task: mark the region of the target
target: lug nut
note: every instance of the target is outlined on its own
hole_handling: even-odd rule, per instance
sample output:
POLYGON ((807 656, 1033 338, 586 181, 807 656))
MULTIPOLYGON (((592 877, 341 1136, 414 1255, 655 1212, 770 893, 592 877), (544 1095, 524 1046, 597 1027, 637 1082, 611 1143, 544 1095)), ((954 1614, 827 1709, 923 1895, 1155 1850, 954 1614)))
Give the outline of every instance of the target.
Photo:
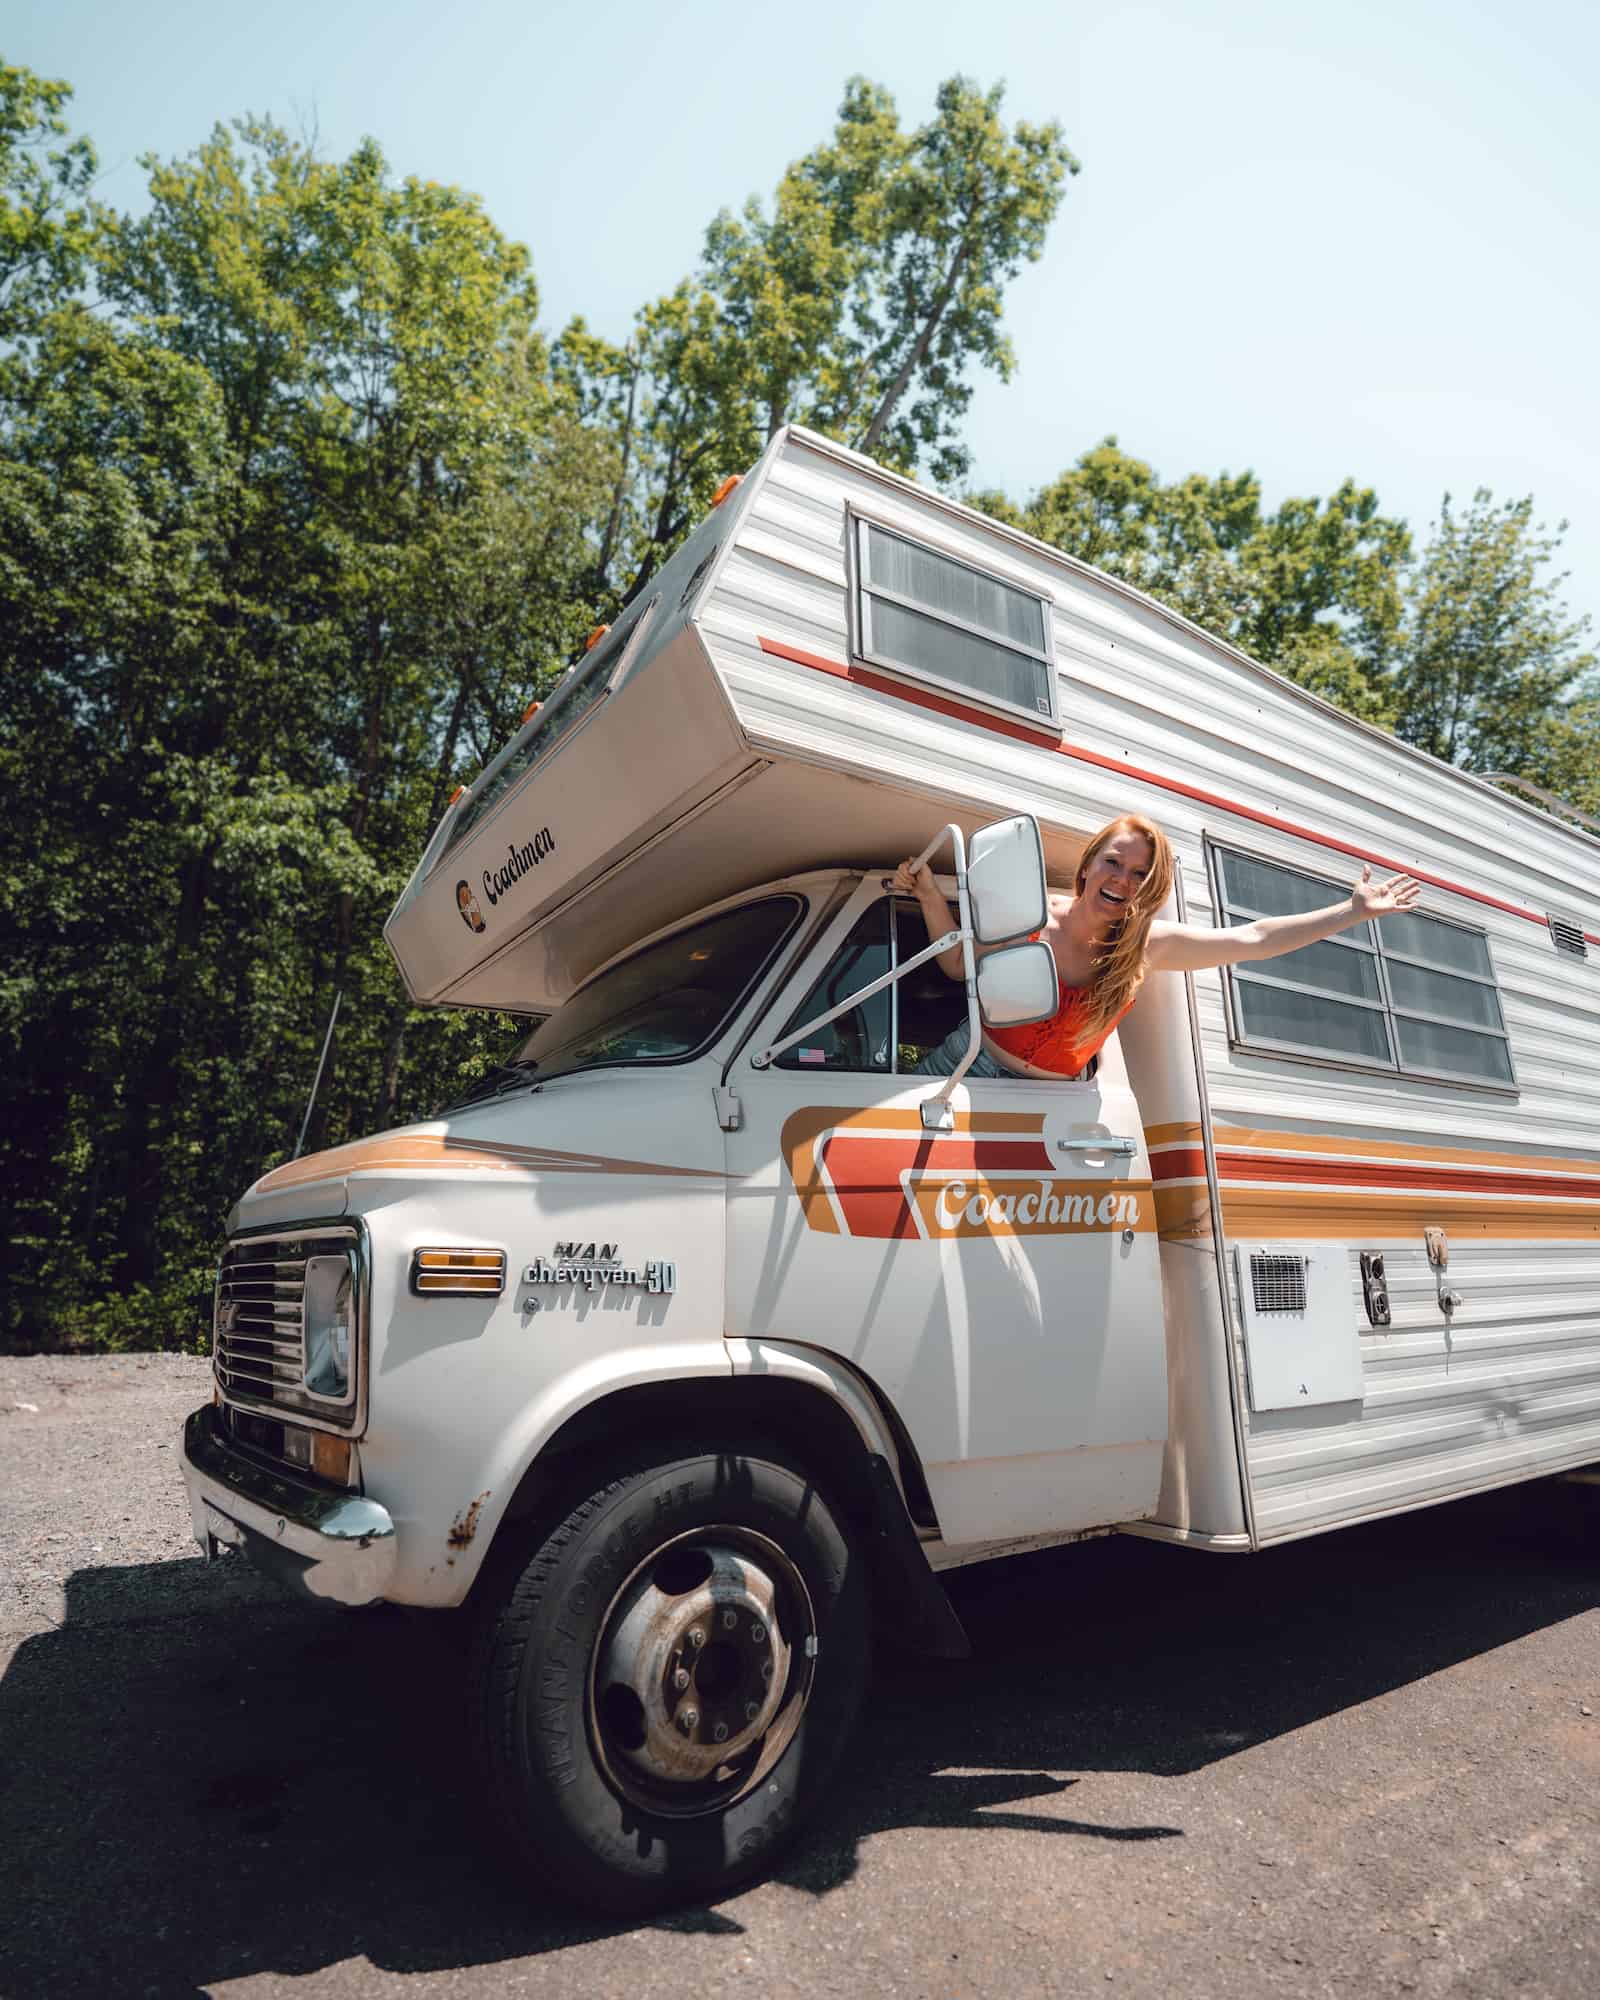
POLYGON ((696 1626, 691 1628, 687 1634, 687 1642, 691 1648, 698 1649, 705 1645, 706 1634, 702 1628, 696 1626))
POLYGON ((682 1733, 689 1736, 699 1724, 699 1711, 692 1706, 688 1706, 678 1711, 677 1722, 682 1733))
POLYGON ((752 1642, 757 1645, 761 1645, 765 1643, 767 1635, 765 1626, 760 1621, 752 1621, 750 1629, 750 1637, 752 1642))
POLYGON ((687 1690, 690 1684, 690 1676, 687 1670, 680 1666, 673 1672, 672 1679, 674 1688, 681 1692, 687 1690))
POLYGON ((753 1723, 757 1720, 760 1712, 759 1704, 753 1701, 745 1703, 745 1713, 747 1721, 753 1723))
POLYGON ((774 1673, 774 1664, 770 1657, 763 1661, 760 1671, 762 1680, 768 1683, 772 1680, 774 1673))
POLYGON ((732 1631, 737 1626, 737 1612, 731 1608, 723 1610, 721 1621, 724 1629, 732 1631))
POLYGON ((713 1728, 713 1739, 720 1744, 727 1739, 729 1733, 728 1724, 719 1721, 713 1728))

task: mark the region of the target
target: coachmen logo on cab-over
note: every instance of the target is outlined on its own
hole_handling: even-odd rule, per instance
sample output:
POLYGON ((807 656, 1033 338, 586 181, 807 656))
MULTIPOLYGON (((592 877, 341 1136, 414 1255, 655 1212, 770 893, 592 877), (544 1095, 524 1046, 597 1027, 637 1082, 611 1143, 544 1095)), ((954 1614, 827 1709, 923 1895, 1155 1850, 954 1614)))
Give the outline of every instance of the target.
POLYGON ((532 839, 520 846, 513 844, 508 847, 508 858, 497 869, 484 871, 482 878, 484 891, 491 905, 496 904, 518 880, 554 852, 556 844, 550 828, 546 825, 536 833, 532 839))
POLYGON ((1070 1173, 1060 1172, 1046 1144, 1045 1118, 1037 1113, 959 1113, 954 1133, 928 1134, 914 1109, 810 1106, 793 1114, 784 1124, 781 1145, 809 1229, 860 1238, 930 1240, 956 1237, 1155 1232, 1157 1221, 1150 1179, 1087 1177, 1076 1160, 1070 1173))

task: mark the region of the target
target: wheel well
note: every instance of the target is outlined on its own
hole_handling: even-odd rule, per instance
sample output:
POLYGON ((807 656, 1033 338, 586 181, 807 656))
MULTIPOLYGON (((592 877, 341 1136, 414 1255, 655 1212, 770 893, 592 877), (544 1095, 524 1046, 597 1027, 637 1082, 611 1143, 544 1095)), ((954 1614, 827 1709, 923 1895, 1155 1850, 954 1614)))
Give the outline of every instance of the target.
MULTIPOLYGON (((828 1494, 844 1512, 867 1555, 879 1606, 912 1620, 920 1611, 922 1628, 938 1635, 951 1615, 941 1587, 917 1549, 915 1520, 931 1514, 920 1466, 902 1429, 891 1415, 885 1423, 899 1455, 905 1493, 896 1490, 893 1467, 869 1451, 849 1414, 822 1391, 784 1379, 700 1377, 622 1388, 577 1412, 560 1427, 526 1470, 500 1524, 492 1556, 510 1558, 527 1543, 527 1525, 545 1520, 590 1489, 596 1451, 715 1430, 788 1447, 801 1465, 823 1471, 828 1494), (940 1605, 930 1614, 926 1593, 935 1593, 940 1605)), ((928 1650, 950 1650, 936 1635, 928 1650)))
POLYGON ((505 1523, 522 1522, 539 1513, 552 1496, 569 1490, 580 1459, 600 1445, 613 1447, 725 1426, 733 1437, 742 1432, 789 1446, 803 1462, 827 1467, 829 1486, 851 1507, 865 1496, 867 1449, 854 1423, 842 1408, 813 1387, 784 1380, 701 1378, 665 1381, 616 1390, 574 1414, 553 1435, 524 1474, 504 1517, 505 1523))

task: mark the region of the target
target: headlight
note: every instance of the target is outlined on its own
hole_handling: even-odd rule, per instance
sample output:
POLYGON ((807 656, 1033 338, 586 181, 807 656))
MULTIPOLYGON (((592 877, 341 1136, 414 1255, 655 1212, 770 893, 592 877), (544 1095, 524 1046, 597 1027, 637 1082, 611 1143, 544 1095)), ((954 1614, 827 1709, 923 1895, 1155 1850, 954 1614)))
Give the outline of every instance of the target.
POLYGON ((307 1260, 303 1298, 304 1326, 304 1384, 311 1393, 332 1400, 347 1400, 350 1394, 353 1335, 354 1295, 350 1262, 345 1256, 314 1256, 307 1260))

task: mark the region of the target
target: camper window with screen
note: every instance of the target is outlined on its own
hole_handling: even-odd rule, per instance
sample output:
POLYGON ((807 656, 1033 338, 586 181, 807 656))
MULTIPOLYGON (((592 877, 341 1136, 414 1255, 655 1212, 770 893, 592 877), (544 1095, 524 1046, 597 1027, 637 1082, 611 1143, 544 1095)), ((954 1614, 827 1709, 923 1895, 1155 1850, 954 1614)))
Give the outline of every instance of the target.
POLYGON ((862 658, 1050 724, 1057 722, 1055 679, 1048 601, 1044 598, 857 516, 854 520, 858 650, 862 658))
MULTIPOLYGON (((1516 1086, 1496 980, 1484 933, 1457 923, 1414 913, 1392 915, 1266 962, 1226 968, 1235 1045, 1506 1089, 1516 1086)), ((1345 892, 1346 885, 1247 855, 1212 847, 1220 903, 1226 924, 1242 924, 1261 916, 1300 913, 1325 907, 1345 892)))

